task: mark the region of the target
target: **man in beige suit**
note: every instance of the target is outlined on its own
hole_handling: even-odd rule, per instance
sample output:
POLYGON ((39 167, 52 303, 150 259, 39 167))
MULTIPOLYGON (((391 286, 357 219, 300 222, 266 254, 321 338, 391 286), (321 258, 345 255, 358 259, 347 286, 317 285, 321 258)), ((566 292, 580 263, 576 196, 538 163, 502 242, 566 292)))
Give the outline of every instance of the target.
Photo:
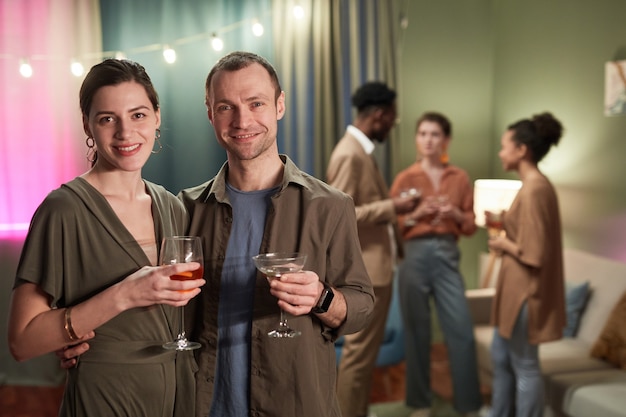
POLYGON ((352 196, 355 205, 359 238, 366 268, 373 284, 376 298, 372 321, 366 328, 355 334, 346 335, 339 367, 337 385, 339 402, 343 417, 365 417, 367 413, 372 376, 379 348, 384 336, 385 324, 392 294, 393 272, 397 255, 401 248, 401 242, 396 231, 396 214, 408 212, 414 209, 416 202, 414 197, 398 197, 393 199, 389 197, 387 185, 372 155, 375 141, 384 142, 396 120, 395 92, 380 82, 368 82, 356 90, 351 101, 358 112, 353 124, 348 126, 345 135, 337 144, 331 155, 327 172, 327 183, 352 196))

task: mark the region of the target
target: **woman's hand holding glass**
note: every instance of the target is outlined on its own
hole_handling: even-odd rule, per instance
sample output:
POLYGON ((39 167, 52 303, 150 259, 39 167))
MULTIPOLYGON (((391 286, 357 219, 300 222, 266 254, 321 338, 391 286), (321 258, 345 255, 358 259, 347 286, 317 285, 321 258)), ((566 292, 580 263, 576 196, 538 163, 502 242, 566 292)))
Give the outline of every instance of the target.
POLYGON ((485 225, 487 228, 489 238, 488 243, 489 249, 497 255, 501 256, 506 246, 507 241, 505 232, 503 226, 503 221, 504 211, 494 212, 486 210, 484 213, 485 217, 485 225))
POLYGON ((419 202, 415 208, 409 213, 405 216, 403 225, 406 227, 412 227, 424 218, 435 214, 437 210, 436 204, 433 204, 433 197, 431 196, 419 200, 419 202))
MULTIPOLYGON (((200 268, 200 264, 196 262, 190 262, 159 266, 145 266, 116 284, 118 297, 117 302, 120 312, 137 307, 145 307, 157 304, 165 304, 180 308, 185 305, 194 297, 200 293, 200 287, 205 284, 205 279, 179 281, 172 280, 170 276, 179 274, 189 273, 200 268)), ((67 346, 55 352, 57 357, 61 360, 61 367, 67 369, 76 366, 80 355, 89 350, 88 340, 96 336, 94 331, 88 333, 75 344, 67 346)))
MULTIPOLYGON (((201 238, 197 236, 173 236, 163 238, 160 254, 159 264, 168 267, 175 267, 180 264, 193 263, 197 264, 197 268, 188 269, 185 271, 171 271, 170 279, 176 282, 197 281, 202 278, 204 270, 204 262, 201 238)), ((168 342, 163 345, 164 349, 169 349, 181 351, 197 349, 201 347, 200 343, 189 341, 186 336, 184 314, 184 304, 179 307, 180 317, 180 324, 177 336, 175 340, 168 342)), ((195 290, 184 288, 176 290, 182 295, 195 290)))
POLYGON ((451 217, 451 214, 454 208, 450 202, 448 195, 444 194, 438 194, 430 197, 430 203, 434 209, 436 214, 431 223, 432 225, 436 225, 440 223, 445 219, 451 217))
POLYGON ((200 287, 206 283, 204 279, 177 281, 170 279, 170 276, 192 271, 199 269, 201 264, 194 262, 158 266, 145 266, 129 276, 119 283, 121 292, 125 297, 121 301, 125 304, 123 309, 148 306, 156 304, 165 304, 178 307, 185 305, 200 292, 200 287))
POLYGON ((407 227, 411 227, 425 217, 427 222, 430 217, 430 224, 435 226, 445 219, 452 219, 457 222, 461 222, 463 215, 459 208, 451 203, 447 195, 443 194, 433 195, 421 199, 419 205, 410 213, 405 217, 404 226, 407 227))

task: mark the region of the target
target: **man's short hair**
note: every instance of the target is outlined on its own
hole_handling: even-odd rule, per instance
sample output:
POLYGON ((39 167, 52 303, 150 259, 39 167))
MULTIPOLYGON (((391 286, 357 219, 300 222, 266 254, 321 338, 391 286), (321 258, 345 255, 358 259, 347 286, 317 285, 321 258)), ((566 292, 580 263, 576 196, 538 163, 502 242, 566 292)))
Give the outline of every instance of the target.
POLYGON ((373 107, 384 107, 392 105, 396 97, 396 92, 388 87, 385 83, 377 81, 371 81, 373 82, 368 82, 359 87, 354 93, 352 97, 352 103, 359 113, 373 107))
POLYGON ((264 57, 250 52, 242 51, 234 51, 221 58, 213 67, 208 74, 205 84, 205 102, 208 106, 212 80, 216 73, 220 71, 229 71, 229 72, 241 70, 255 63, 259 64, 265 68, 269 75, 275 90, 275 97, 277 100, 282 91, 276 70, 274 68, 264 57))

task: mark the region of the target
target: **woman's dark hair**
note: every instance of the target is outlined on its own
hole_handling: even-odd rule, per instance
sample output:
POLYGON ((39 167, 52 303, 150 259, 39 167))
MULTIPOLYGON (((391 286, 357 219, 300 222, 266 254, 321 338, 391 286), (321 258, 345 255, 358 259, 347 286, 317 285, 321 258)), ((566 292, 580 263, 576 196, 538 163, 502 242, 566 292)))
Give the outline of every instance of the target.
POLYGON ((93 66, 87 75, 82 84, 79 94, 80 107, 83 114, 88 117, 90 111, 94 96, 101 87, 116 85, 125 82, 133 81, 143 86, 152 104, 155 111, 159 108, 159 100, 158 95, 144 67, 138 63, 129 60, 107 59, 102 62, 93 66))
POLYGON ((558 144, 563 132, 563 126, 550 112, 545 112, 540 114, 535 115, 530 119, 523 119, 508 126, 508 130, 513 131, 512 140, 519 145, 526 145, 530 152, 533 162, 537 163, 542 160, 552 146, 558 144))
MULTIPOLYGON (((159 109, 159 100, 158 95, 144 67, 138 63, 129 60, 107 59, 102 62, 93 66, 86 76, 81 86, 79 94, 79 101, 82 114, 87 118, 90 112, 94 97, 97 91, 104 86, 112 86, 120 84, 124 82, 135 82, 143 86, 149 99, 151 102, 155 111, 159 109)), ((98 157, 97 151, 94 151, 91 166, 93 167, 98 157)))
POLYGON ((447 117, 440 113, 436 112, 426 112, 417 120, 416 127, 416 133, 419 128, 420 124, 425 121, 433 122, 438 124, 446 137, 451 137, 452 133, 452 127, 451 123, 447 117))

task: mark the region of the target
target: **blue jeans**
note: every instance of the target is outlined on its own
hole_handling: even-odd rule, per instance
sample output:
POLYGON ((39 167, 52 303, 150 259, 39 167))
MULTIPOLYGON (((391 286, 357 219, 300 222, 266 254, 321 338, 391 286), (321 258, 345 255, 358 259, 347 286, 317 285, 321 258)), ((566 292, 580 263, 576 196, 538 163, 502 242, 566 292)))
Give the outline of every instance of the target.
POLYGON ((543 412, 544 404, 543 394, 544 390, 538 355, 538 345, 531 345, 528 341, 528 316, 527 305, 524 304, 519 314, 510 339, 504 339, 495 328, 491 349, 491 353, 494 369, 492 396, 492 406, 490 417, 509 417, 515 408, 515 417, 541 417, 543 412))
POLYGON ((458 269, 460 254, 455 237, 451 235, 444 235, 411 239, 405 243, 405 259, 399 267, 399 285, 400 303, 406 335, 406 404, 411 407, 422 408, 430 407, 432 399, 430 383, 431 322, 430 297, 433 297, 439 321, 447 347, 454 392, 454 406, 460 412, 468 412, 478 410, 482 403, 480 393, 472 322, 465 294, 464 281, 458 269))

